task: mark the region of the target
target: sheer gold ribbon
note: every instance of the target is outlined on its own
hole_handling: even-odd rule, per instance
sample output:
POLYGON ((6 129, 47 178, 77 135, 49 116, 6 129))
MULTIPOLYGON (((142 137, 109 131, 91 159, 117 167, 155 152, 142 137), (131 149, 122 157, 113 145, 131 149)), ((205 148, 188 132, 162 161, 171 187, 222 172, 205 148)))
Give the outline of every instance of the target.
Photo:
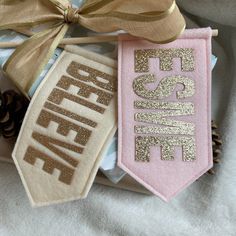
POLYGON ((27 29, 44 25, 43 30, 30 38, 18 47, 6 63, 3 69, 7 75, 11 78, 21 91, 26 94, 34 82, 38 77, 66 32, 71 23, 77 23, 87 28, 96 32, 113 32, 121 29, 135 36, 141 37, 157 43, 163 43, 174 40, 185 29, 185 22, 174 0, 88 0, 78 9, 73 8, 68 0, 0 0, 0 30, 7 29, 19 30, 23 27, 27 29))

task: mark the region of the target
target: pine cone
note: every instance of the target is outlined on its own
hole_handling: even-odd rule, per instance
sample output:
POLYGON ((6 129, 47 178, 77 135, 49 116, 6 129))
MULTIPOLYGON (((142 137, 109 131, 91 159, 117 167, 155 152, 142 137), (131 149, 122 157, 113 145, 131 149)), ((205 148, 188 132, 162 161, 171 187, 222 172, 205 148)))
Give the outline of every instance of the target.
POLYGON ((15 137, 18 135, 22 122, 28 106, 29 102, 24 96, 17 93, 16 91, 12 90, 8 90, 2 93, 0 91, 0 133, 4 138, 8 138, 15 137))
POLYGON ((222 146, 222 141, 220 136, 218 132, 217 131, 218 127, 214 121, 212 121, 212 142, 213 156, 213 160, 214 164, 213 168, 208 171, 209 174, 214 175, 215 173, 214 166, 220 162, 220 157, 222 146))

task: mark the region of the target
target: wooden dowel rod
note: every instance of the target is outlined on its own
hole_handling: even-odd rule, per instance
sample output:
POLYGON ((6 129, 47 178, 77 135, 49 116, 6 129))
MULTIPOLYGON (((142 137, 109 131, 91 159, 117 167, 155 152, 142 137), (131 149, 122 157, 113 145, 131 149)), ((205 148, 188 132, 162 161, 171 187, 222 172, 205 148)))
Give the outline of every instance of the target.
POLYGON ((20 45, 22 43, 20 42, 0 42, 0 47, 1 49, 8 48, 14 48, 20 45))
MULTIPOLYGON (((118 40, 118 36, 116 35, 101 35, 99 36, 84 37, 72 38, 65 38, 61 40, 60 45, 61 46, 66 45, 85 44, 95 43, 108 42, 116 41, 118 40)), ((23 43, 21 42, 0 42, 0 48, 14 48, 23 43)), ((212 31, 212 36, 216 36, 218 35, 218 31, 219 30, 215 29, 213 30, 212 31)))
POLYGON ((108 42, 116 41, 118 40, 118 36, 110 35, 105 35, 103 36, 96 36, 88 37, 72 38, 65 38, 61 40, 60 44, 68 45, 79 44, 95 43, 108 42))
MULTIPOLYGON (((66 45, 84 44, 96 43, 107 42, 117 41, 118 40, 118 36, 107 35, 105 36, 98 36, 88 37, 70 38, 65 38, 61 40, 60 44, 61 46, 66 45)), ((22 44, 23 40, 22 42, 0 42, 0 48, 14 48, 22 44)))
POLYGON ((218 29, 213 29, 212 32, 212 36, 214 37, 218 36, 218 29))

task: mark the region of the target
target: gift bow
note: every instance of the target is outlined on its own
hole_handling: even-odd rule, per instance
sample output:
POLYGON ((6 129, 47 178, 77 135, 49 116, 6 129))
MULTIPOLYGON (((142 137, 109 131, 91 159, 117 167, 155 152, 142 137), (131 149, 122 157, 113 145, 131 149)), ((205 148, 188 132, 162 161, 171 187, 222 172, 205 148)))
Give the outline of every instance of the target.
POLYGON ((138 36, 157 43, 162 43, 174 40, 185 29, 185 22, 174 0, 88 0, 83 4, 81 8, 74 9, 68 0, 0 0, 0 30, 7 29, 19 30, 23 28, 31 28, 37 26, 45 25, 41 31, 34 34, 33 36, 17 47, 15 51, 5 64, 3 69, 7 76, 11 78, 19 89, 26 94, 40 74, 68 29, 70 23, 77 23, 87 28, 96 32, 111 32, 119 30, 124 30, 134 36, 138 36))

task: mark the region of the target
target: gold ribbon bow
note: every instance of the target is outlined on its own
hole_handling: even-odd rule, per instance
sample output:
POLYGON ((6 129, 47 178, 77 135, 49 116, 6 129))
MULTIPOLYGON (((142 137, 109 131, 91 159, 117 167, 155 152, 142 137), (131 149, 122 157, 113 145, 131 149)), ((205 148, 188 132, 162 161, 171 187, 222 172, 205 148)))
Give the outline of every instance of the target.
POLYGON ((185 22, 174 0, 88 0, 78 9, 73 9, 69 0, 0 0, 0 30, 7 29, 19 30, 23 28, 29 28, 44 25, 43 31, 37 33, 19 46, 5 64, 3 69, 25 95, 40 74, 46 64, 68 29, 70 23, 77 23, 87 28, 96 32, 111 32, 119 30, 124 30, 134 36, 141 37, 154 42, 162 43, 174 40, 185 29, 185 22))

